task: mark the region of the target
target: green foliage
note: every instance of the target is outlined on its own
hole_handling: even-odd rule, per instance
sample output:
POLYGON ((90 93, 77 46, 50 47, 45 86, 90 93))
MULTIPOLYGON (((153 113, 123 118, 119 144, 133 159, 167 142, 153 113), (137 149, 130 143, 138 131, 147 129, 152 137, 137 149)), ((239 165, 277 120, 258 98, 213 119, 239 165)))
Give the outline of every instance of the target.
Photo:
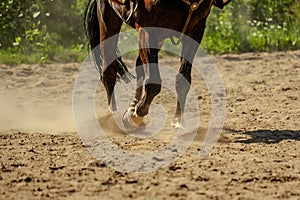
MULTIPOLYGON (((0 46, 0 63, 10 63, 15 64, 27 62, 29 63, 36 62, 40 63, 51 62, 72 62, 81 61, 86 53, 86 41, 83 30, 82 21, 84 10, 87 0, 66 1, 58 0, 38 0, 34 1, 24 0, 2 0, 0 3, 0 25, 1 29, 0 46)), ((213 7, 207 23, 207 29, 201 45, 211 53, 245 52, 254 51, 272 51, 298 49, 300 48, 300 0, 267 0, 263 1, 257 0, 234 0, 222 10, 213 7)))
MULTIPOLYGON (((40 55, 39 62, 65 61, 75 57, 75 62, 78 56, 74 56, 74 54, 78 54, 78 48, 82 49, 85 42, 82 26, 82 17, 84 8, 84 4, 82 0, 75 1, 47 0, 38 0, 34 1, 24 0, 3 0, 0 4, 0 17, 1 35, 0 42, 1 54, 12 54, 14 55, 21 54, 25 56, 17 56, 17 58, 40 55), (63 54, 67 58, 62 58, 63 54)), ((0 62, 5 62, 2 55, 0 62)), ((6 56, 6 58, 10 58, 12 56, 6 56)))
POLYGON ((41 59, 42 55, 37 53, 32 55, 28 56, 24 54, 19 53, 15 53, 7 50, 1 50, 0 53, 0 58, 1 64, 5 64, 9 65, 14 66, 24 63, 30 64, 41 63, 42 61, 41 59))
POLYGON ((299 49, 300 47, 300 0, 287 0, 283 1, 275 0, 267 0, 263 1, 257 0, 233 0, 233 2, 223 9, 225 10, 213 9, 207 23, 207 29, 203 41, 202 46, 209 51, 213 53, 241 52, 258 51, 273 51, 299 49))

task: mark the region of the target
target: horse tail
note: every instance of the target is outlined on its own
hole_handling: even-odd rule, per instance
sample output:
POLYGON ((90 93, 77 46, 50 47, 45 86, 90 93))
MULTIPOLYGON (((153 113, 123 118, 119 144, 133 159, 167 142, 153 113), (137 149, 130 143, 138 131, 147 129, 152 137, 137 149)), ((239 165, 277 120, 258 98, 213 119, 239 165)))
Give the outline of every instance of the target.
MULTIPOLYGON (((96 48, 100 43, 100 30, 98 18, 97 13, 97 1, 95 0, 89 0, 85 10, 84 21, 84 27, 85 33, 89 43, 89 46, 92 52, 93 57, 95 61, 101 78, 102 72, 102 56, 100 50, 100 48, 96 48)), ((127 84, 132 78, 136 78, 128 71, 128 69, 126 65, 118 54, 118 49, 116 53, 117 57, 117 68, 118 78, 122 78, 127 84)))

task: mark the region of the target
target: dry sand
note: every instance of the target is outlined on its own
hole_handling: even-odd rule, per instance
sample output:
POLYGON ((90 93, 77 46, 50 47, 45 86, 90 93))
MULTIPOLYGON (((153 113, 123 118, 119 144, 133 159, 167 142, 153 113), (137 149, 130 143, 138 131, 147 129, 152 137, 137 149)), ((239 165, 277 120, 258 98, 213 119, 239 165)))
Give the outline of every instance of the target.
MULTIPOLYGON (((197 75, 193 74, 193 88, 197 91, 199 104, 201 108, 201 122, 196 139, 183 156, 165 168, 149 173, 129 173, 119 172, 111 168, 106 164, 93 158, 83 146, 75 130, 72 115, 72 89, 74 80, 80 64, 22 65, 13 67, 0 65, 0 139, 0 199, 198 199, 300 199, 300 51, 272 53, 252 53, 237 55, 226 55, 212 57, 218 66, 224 81, 227 95, 227 110, 225 124, 220 138, 210 155, 204 159, 199 159, 198 152, 210 118, 210 97, 204 82, 197 75)), ((123 148, 133 151, 150 151, 167 144, 176 132, 169 125, 156 137, 144 140, 130 137, 113 126, 112 117, 105 112, 100 114, 100 124, 105 125, 111 140, 123 148)), ((173 113, 175 106, 174 98, 163 91, 154 101, 163 105, 167 112, 173 113)), ((99 101, 97 105, 99 110, 107 109, 104 101, 99 101)), ((161 63, 174 65, 174 61, 163 59, 161 63)), ((98 97, 103 96, 103 89, 99 88, 98 97)))

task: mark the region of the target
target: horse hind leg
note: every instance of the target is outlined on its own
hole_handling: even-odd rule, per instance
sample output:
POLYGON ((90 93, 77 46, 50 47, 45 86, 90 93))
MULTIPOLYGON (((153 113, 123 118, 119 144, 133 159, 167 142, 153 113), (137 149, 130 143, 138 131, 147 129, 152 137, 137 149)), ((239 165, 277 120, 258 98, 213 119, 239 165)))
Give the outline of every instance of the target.
POLYGON ((116 111, 116 106, 114 92, 113 93, 116 82, 117 76, 117 65, 118 67, 116 51, 117 52, 118 37, 114 36, 120 32, 122 21, 114 12, 108 3, 98 3, 98 17, 100 32, 100 50, 103 58, 102 61, 102 82, 106 90, 108 103, 112 111, 116 111))

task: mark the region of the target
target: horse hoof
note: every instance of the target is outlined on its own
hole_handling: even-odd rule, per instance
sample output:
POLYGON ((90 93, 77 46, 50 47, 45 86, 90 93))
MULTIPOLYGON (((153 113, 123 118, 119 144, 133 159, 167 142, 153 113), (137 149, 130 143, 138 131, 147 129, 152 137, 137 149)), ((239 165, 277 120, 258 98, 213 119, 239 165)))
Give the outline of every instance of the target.
POLYGON ((131 108, 127 110, 126 110, 122 118, 123 126, 124 124, 125 129, 129 131, 133 131, 137 129, 144 123, 143 121, 143 117, 135 116, 134 114, 134 110, 135 109, 131 108))
POLYGON ((185 128, 182 122, 179 122, 181 121, 177 118, 175 118, 172 122, 171 124, 174 128, 179 129, 180 129, 184 130, 185 128))

